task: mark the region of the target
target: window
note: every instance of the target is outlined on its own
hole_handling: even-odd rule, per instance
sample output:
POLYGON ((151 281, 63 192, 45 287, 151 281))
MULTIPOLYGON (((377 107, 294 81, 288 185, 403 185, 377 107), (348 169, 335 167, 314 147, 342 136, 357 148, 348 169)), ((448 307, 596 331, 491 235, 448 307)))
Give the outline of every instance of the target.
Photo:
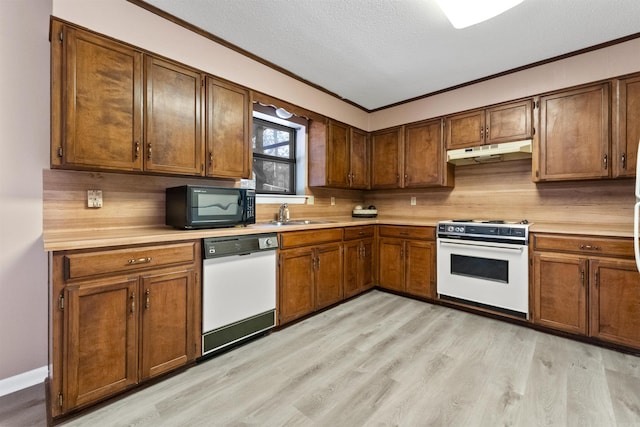
POLYGON ((296 194, 296 129, 253 117, 253 170, 256 182, 256 192, 261 193, 286 194, 296 194))

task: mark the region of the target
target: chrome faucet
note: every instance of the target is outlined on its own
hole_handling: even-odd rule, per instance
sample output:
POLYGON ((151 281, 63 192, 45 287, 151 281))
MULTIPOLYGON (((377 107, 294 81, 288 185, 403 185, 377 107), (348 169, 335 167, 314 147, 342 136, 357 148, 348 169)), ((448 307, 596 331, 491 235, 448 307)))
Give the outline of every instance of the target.
POLYGON ((288 205, 287 203, 284 203, 280 206, 278 216, 278 221, 283 223, 289 221, 290 217, 288 205))

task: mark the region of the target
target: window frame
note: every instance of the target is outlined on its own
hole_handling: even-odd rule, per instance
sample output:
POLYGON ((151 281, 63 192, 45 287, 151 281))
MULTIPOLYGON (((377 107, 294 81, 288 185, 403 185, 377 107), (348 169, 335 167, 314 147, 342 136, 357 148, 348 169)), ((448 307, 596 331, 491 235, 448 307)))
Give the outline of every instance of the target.
MULTIPOLYGON (((296 151, 297 139, 297 129, 257 117, 252 117, 252 132, 257 122, 260 125, 282 131, 288 132, 290 136, 288 144, 290 152, 289 158, 274 156, 262 153, 257 153, 252 146, 253 162, 255 163, 256 159, 264 161, 273 162, 277 164, 284 164, 289 165, 290 169, 289 180, 289 191, 271 191, 262 189, 258 184, 256 175, 256 194, 270 195, 288 195, 286 196, 296 195, 296 181, 297 155, 296 151)), ((257 135, 252 135, 252 138, 257 138, 257 135)))

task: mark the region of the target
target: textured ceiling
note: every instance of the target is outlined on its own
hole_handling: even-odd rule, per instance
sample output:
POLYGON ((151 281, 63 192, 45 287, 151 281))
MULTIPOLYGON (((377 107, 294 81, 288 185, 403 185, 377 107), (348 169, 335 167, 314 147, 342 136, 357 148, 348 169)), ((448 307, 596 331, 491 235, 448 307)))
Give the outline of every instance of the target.
POLYGON ((146 0, 147 3, 208 32, 337 95, 367 110, 373 110, 478 79, 634 34, 640 33, 640 0, 525 0, 522 4, 491 20, 460 30, 453 28, 434 0, 146 0))

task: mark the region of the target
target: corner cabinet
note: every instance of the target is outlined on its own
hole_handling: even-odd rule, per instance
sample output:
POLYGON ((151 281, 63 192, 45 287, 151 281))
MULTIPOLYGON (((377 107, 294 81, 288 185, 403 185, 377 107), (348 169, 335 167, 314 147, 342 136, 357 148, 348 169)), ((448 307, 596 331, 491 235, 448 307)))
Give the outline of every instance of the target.
POLYGON ((640 349, 640 277, 633 259, 633 245, 631 239, 533 233, 533 320, 536 324, 580 335, 586 335, 605 341, 640 349))
POLYGON ((251 104, 249 91, 239 86, 210 77, 206 77, 206 123, 205 131, 206 139, 206 175, 211 177, 230 178, 250 178, 252 169, 251 124, 251 104))
POLYGON ((309 186, 355 189, 370 189, 370 157, 369 138, 367 132, 358 129, 333 120, 328 120, 326 123, 312 120, 310 131, 309 166, 309 186))
POLYGON ((531 138, 533 134, 532 119, 532 99, 527 99, 498 105, 484 109, 475 110, 453 115, 446 118, 446 149, 456 149, 472 147, 489 144, 494 144, 515 141, 531 138))
POLYGON ((537 155, 534 147, 533 181, 551 181, 607 178, 611 176, 610 129, 610 83, 603 83, 546 95, 539 98, 539 124, 540 130, 537 140, 537 155))
POLYGON ((49 383, 51 399, 51 413, 54 418, 120 393, 143 381, 185 365, 200 355, 200 240, 162 245, 126 247, 110 249, 56 252, 52 255, 51 364, 49 383))
POLYGON ((343 299, 343 261, 342 228, 287 232, 279 234, 280 248, 278 255, 278 307, 279 325, 284 324, 335 303, 343 299))
POLYGON ((379 236, 378 242, 379 248, 379 287, 420 297, 434 299, 436 294, 435 237, 435 227, 387 226, 379 226, 378 230, 379 236))

